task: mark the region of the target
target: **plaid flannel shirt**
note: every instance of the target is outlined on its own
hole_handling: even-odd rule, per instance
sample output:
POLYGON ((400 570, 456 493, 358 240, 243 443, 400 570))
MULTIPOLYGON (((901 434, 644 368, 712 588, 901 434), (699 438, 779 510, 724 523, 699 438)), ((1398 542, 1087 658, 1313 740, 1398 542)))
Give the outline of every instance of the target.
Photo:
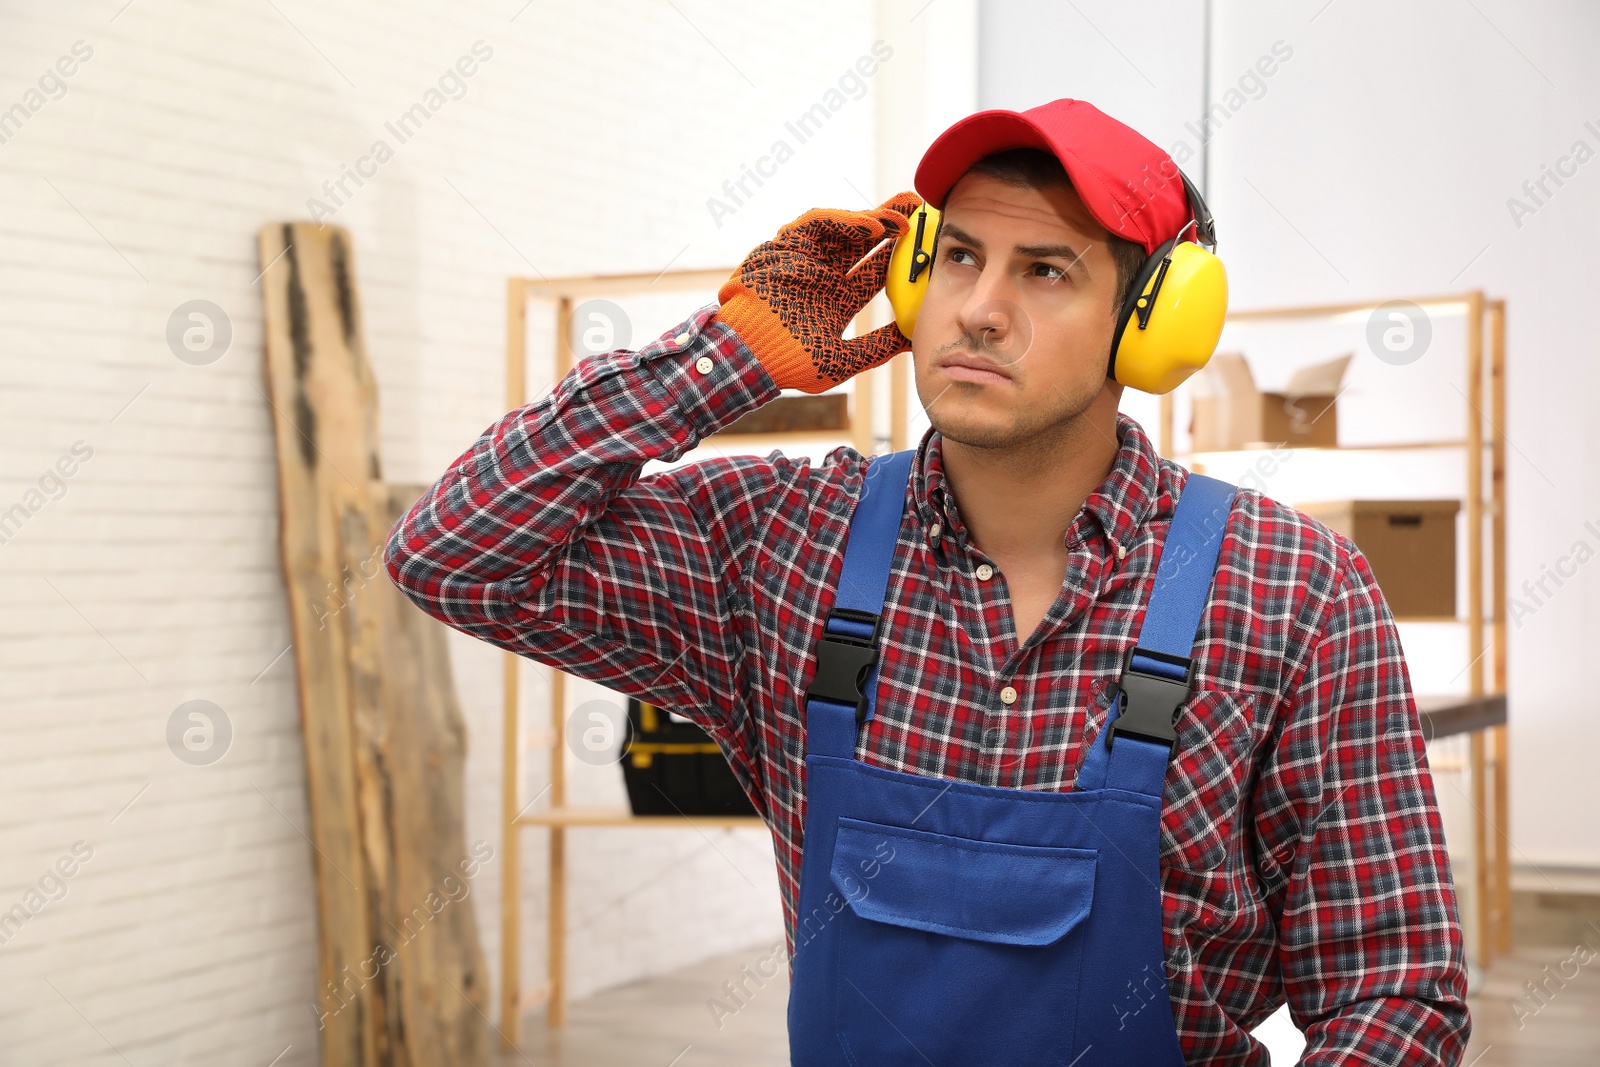
MULTIPOLYGON (((1308 1040, 1305 1064, 1456 1064, 1469 1034, 1462 944, 1454 888, 1406 665, 1392 617, 1362 554, 1349 539, 1253 490, 1238 491, 1196 648, 1197 690, 1182 706, 1165 794, 1160 857, 1169 994, 1188 1063, 1266 1064, 1249 1031, 1286 1001, 1308 1040)), ((781 390, 709 304, 647 346, 586 357, 543 399, 510 412, 489 427, 392 529, 384 556, 393 581, 428 614, 499 647, 687 716, 712 734, 773 835, 790 947, 793 951, 805 801, 804 691, 835 586, 866 457, 844 445, 819 462, 782 455, 721 457, 640 476, 647 460, 672 461, 781 390)), ((1066 530, 1069 564, 1057 599, 1035 634, 1018 643, 1003 573, 969 538, 941 466, 940 435, 930 427, 918 446, 885 607, 876 716, 859 734, 857 757, 892 770, 1025 790, 1065 790, 1103 722, 1123 652, 1134 641, 1186 468, 1158 456, 1139 424, 1119 413, 1115 464, 1066 530)), ((1135 992, 1109 990, 1107 1011, 1136 1010, 1135 992)))

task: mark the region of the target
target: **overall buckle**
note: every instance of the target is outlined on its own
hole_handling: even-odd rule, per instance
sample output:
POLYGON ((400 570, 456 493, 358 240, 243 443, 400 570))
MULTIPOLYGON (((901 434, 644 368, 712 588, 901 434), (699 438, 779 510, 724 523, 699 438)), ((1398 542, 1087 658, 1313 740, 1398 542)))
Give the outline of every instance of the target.
POLYGON ((1117 734, 1129 734, 1141 739, 1169 746, 1169 760, 1176 741, 1175 725, 1179 707, 1188 696, 1194 673, 1193 658, 1161 653, 1135 645, 1125 653, 1116 692, 1123 696, 1123 710, 1106 734, 1106 748, 1111 749, 1117 734), (1135 654, 1180 668, 1185 672, 1183 682, 1132 667, 1132 660, 1135 654))
POLYGON ((878 644, 882 623, 881 615, 850 608, 833 608, 828 615, 824 632, 815 647, 817 669, 805 692, 807 698, 820 698, 855 707, 857 725, 865 721, 868 703, 862 688, 867 672, 877 660, 878 644), (835 618, 873 626, 871 637, 866 639, 830 632, 826 628, 835 618))

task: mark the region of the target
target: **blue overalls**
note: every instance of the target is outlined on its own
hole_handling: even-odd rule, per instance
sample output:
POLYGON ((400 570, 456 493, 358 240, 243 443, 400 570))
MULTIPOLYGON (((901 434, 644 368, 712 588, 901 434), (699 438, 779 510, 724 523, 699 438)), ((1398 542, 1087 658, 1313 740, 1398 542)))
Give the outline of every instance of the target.
POLYGON ((1183 1064, 1166 987, 1159 858, 1162 793, 1177 711, 1192 681, 1191 651, 1212 580, 1235 487, 1190 473, 1173 519, 1141 630, 1127 656, 1106 726, 1085 753, 1074 791, 1048 792, 1009 789, 903 773, 866 764, 853 756, 858 727, 875 713, 876 654, 887 587, 914 449, 872 458, 848 537, 841 579, 807 695, 806 817, 788 1018, 793 1067, 1026 1067, 1183 1064))

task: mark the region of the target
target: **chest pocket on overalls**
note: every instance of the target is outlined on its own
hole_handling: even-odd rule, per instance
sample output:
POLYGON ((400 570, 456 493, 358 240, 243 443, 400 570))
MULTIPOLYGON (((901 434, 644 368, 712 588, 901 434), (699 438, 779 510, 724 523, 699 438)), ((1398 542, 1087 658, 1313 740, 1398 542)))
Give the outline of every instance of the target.
POLYGON ((1072 1046, 1081 959, 1073 933, 1092 908, 1098 858, 1094 850, 985 841, 844 817, 839 820, 830 874, 832 885, 848 905, 837 917, 841 954, 835 995, 835 1025, 850 1060, 862 1066, 914 1062, 913 1048, 926 1048, 944 1064, 994 1063, 997 1045, 1005 1050, 1002 1062, 1048 1063, 1072 1046))

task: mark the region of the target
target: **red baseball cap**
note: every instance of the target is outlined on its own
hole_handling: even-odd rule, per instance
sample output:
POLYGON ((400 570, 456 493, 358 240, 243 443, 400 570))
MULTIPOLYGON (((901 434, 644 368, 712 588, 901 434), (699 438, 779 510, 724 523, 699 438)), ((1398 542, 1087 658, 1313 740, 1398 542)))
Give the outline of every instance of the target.
POLYGON ((1191 208, 1181 172, 1168 153, 1128 126, 1112 118, 1085 101, 1063 98, 1021 112, 999 109, 980 111, 953 124, 928 147, 913 178, 916 192, 941 212, 951 189, 976 161, 989 154, 1019 147, 1034 147, 1050 152, 1060 161, 1086 208, 1109 232, 1142 245, 1148 255, 1179 233, 1197 215, 1191 208))

